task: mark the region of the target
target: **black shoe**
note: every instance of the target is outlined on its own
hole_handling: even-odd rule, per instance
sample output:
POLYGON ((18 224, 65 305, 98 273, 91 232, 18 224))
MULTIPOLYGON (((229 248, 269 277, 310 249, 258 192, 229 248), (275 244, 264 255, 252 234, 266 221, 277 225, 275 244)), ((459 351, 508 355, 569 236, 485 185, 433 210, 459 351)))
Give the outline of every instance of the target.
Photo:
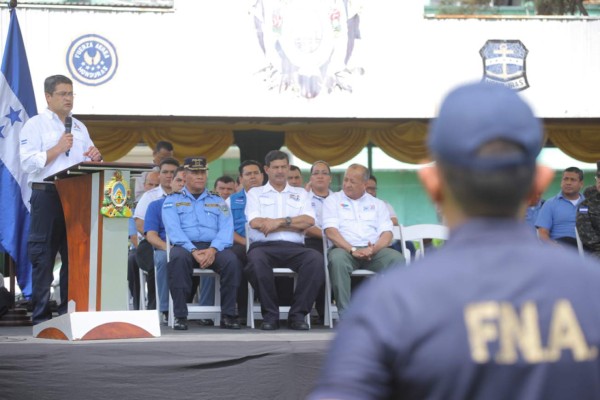
POLYGON ((268 330, 270 331, 279 329, 279 326, 278 322, 273 322, 263 321, 262 325, 261 326, 261 330, 268 330))
POLYGON ((309 330, 310 326, 303 320, 298 321, 292 320, 288 320, 288 325, 289 329, 296 330, 309 330))
POLYGON ((241 327, 236 317, 223 316, 221 319, 220 323, 220 327, 223 329, 241 329, 241 327))
POLYGON ((214 326, 214 321, 211 319, 199 319, 198 322, 199 325, 204 326, 214 326))
POLYGON ((177 318, 176 316, 174 323, 174 330, 188 330, 187 320, 188 319, 184 317, 182 318, 177 318))

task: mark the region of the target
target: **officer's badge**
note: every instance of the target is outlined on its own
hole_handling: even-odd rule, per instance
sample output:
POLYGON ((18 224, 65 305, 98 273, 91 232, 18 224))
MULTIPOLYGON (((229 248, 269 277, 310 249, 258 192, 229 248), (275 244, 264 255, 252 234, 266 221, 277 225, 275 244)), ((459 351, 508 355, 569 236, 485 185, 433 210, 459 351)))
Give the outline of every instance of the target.
POLYGON ((528 51, 520 40, 488 40, 485 45, 481 48, 480 53, 483 60, 484 72, 483 81, 487 83, 499 84, 504 85, 517 91, 526 90, 529 86, 526 74, 526 59, 528 51))
POLYGON ((220 204, 219 207, 224 216, 229 216, 229 206, 228 208, 227 204, 220 204))
POLYGON ((131 208, 133 204, 130 189, 127 182, 123 180, 121 172, 117 170, 110 181, 104 186, 104 198, 101 209, 101 214, 110 218, 130 218, 132 214, 131 208))

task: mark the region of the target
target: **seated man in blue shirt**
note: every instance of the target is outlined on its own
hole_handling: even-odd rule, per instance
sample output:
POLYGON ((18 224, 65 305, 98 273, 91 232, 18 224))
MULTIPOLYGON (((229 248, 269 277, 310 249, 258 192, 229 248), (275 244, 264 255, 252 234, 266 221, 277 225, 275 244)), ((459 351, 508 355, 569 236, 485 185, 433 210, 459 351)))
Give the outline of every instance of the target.
MULTIPOLYGON (((231 249, 241 261, 243 266, 247 263, 246 254, 246 249, 245 226, 247 221, 245 216, 246 198, 247 192, 254 187, 261 186, 263 182, 263 174, 261 164, 253 160, 246 160, 238 166, 240 183, 243 186, 241 190, 225 198, 225 200, 231 211, 234 223, 234 233, 233 244, 231 249)), ((214 297, 214 283, 212 278, 203 278, 201 288, 200 305, 212 305, 214 297)), ((238 292, 237 300, 238 308, 238 313, 245 312, 247 305, 247 280, 242 274, 242 278, 238 292)), ((217 183, 215 183, 215 190, 217 190, 217 183)), ((246 319, 242 316, 242 320, 246 319)), ((219 194, 223 197, 222 193, 219 194)))
MULTIPOLYGON (((156 283, 158 288, 159 310, 163 315, 163 322, 166 322, 168 309, 169 297, 169 292, 166 265, 167 265, 166 246, 166 233, 162 218, 162 207, 166 198, 164 196, 150 203, 145 214, 144 225, 144 232, 146 239, 154 248, 154 263, 156 270, 156 283)), ((171 189, 173 193, 179 192, 183 189, 185 182, 185 169, 179 166, 171 183, 171 189)))
POLYGON ((220 275, 221 293, 221 328, 230 329, 240 329, 236 311, 236 295, 240 282, 242 271, 242 266, 238 258, 230 249, 233 238, 233 220, 228 207, 220 196, 206 189, 207 171, 206 159, 202 157, 188 157, 184 161, 186 187, 179 193, 173 193, 164 201, 162 215, 167 235, 174 246, 170 251, 170 260, 167 265, 169 288, 174 303, 175 330, 187 330, 187 318, 188 312, 186 300, 191 293, 193 268, 211 268, 220 275))
POLYGON ((535 224, 541 208, 545 202, 545 200, 541 198, 542 194, 538 192, 533 195, 529 200, 525 218, 526 223, 535 231, 537 230, 535 224))
POLYGON ((564 170, 561 182, 561 192, 555 196, 546 201, 539 212, 536 222, 540 239, 556 242, 573 246, 577 246, 575 231, 577 210, 580 203, 584 200, 584 196, 579 193, 584 186, 583 177, 583 173, 578 167, 570 167, 564 170))

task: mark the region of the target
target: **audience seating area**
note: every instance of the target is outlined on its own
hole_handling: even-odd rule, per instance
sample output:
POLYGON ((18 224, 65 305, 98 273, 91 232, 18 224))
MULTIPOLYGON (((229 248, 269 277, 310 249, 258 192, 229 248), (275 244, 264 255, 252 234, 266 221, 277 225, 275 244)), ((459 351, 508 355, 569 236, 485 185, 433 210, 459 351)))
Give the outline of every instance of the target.
MULTIPOLYGON (((449 232, 447 226, 431 224, 422 224, 409 226, 395 226, 393 232, 393 239, 401 242, 407 265, 425 256, 425 251, 428 247, 427 239, 448 240, 449 232), (411 254, 404 241, 413 241, 417 250, 416 254, 411 254)), ((221 313, 220 302, 220 287, 218 274, 211 270, 196 268, 193 272, 194 276, 206 277, 215 276, 215 299, 214 306, 201 306, 196 303, 188 303, 189 312, 188 319, 213 319, 215 327, 219 325, 221 313)), ((327 251, 330 247, 330 243, 324 235, 323 244, 324 261, 326 270, 324 320, 325 325, 333 328, 335 320, 339 319, 335 301, 332 297, 331 285, 328 270, 327 251)), ((248 283, 247 327, 255 328, 255 319, 262 319, 260 304, 255 298, 254 288, 248 283)), ((274 268, 274 276, 296 277, 296 273, 288 268, 274 268)), ((377 274, 368 270, 358 269, 351 273, 353 277, 369 278, 377 274)), ((168 325, 173 328, 174 320, 172 309, 173 305, 171 297, 169 303, 169 312, 168 325)), ((289 306, 280 306, 280 319, 286 319, 289 311, 289 306)), ((140 304, 145 302, 147 297, 145 292, 142 292, 140 304)), ((310 313, 305 319, 310 326, 310 313)), ((140 272, 140 278, 145 280, 145 276, 140 272)), ((247 243, 247 251, 251 243, 247 243)), ((157 289, 157 304, 159 303, 157 289)), ((167 260, 170 255, 167 251, 167 260)), ((141 285, 144 291, 145 285, 141 285)))

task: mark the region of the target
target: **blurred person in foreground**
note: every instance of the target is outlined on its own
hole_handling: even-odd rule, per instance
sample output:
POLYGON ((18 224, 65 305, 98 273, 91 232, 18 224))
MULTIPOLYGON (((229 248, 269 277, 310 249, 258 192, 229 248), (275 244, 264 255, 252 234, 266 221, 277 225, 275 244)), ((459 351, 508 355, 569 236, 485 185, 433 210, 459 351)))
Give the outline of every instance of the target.
POLYGON ((311 399, 551 399, 598 399, 600 395, 600 368, 598 354, 600 342, 600 271, 595 263, 580 258, 572 250, 540 242, 523 219, 530 196, 543 190, 551 181, 553 173, 549 168, 536 165, 536 158, 542 146, 542 127, 527 104, 513 91, 505 87, 478 83, 459 87, 448 95, 430 129, 428 143, 436 164, 422 169, 418 174, 431 198, 440 205, 451 232, 450 240, 440 250, 408 267, 389 272, 384 279, 373 279, 358 292, 341 324, 311 399))

